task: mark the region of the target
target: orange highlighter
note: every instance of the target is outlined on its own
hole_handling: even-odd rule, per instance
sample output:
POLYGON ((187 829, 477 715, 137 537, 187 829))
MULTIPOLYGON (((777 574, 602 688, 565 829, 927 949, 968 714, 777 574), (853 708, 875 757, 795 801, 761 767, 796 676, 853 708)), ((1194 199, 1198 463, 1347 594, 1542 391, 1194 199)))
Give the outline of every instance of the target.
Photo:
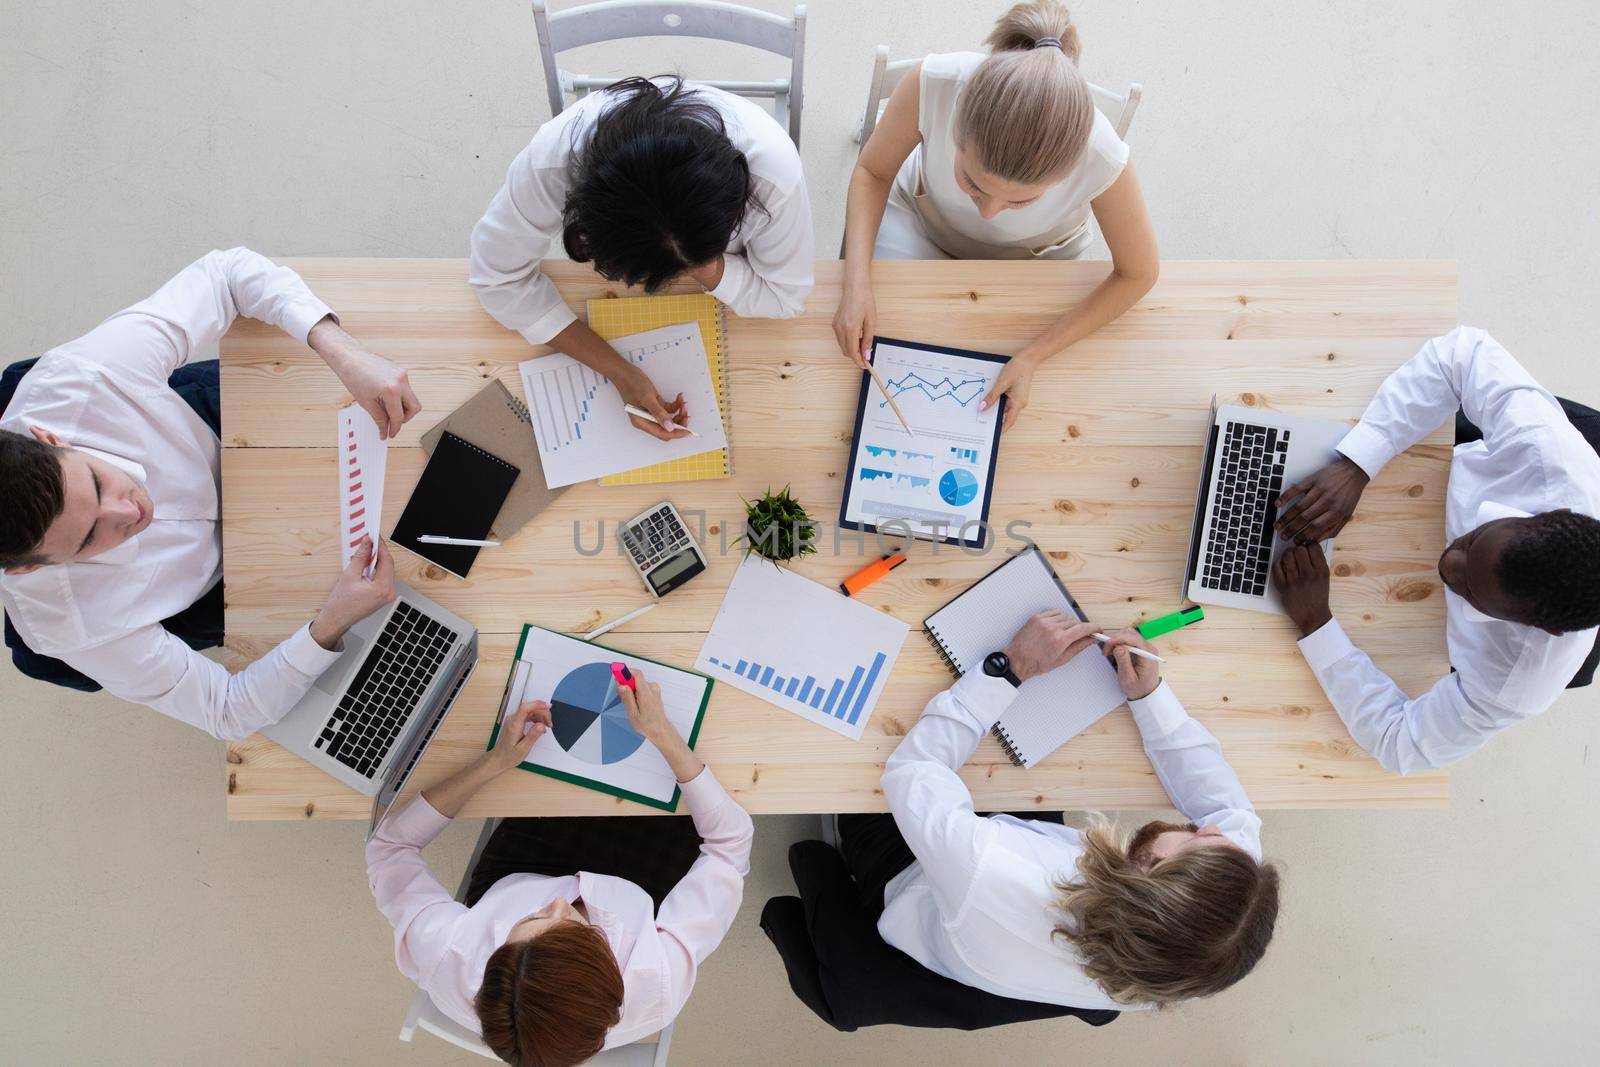
POLYGON ((902 553, 890 553, 845 580, 839 587, 844 596, 854 597, 867 587, 907 561, 907 556, 902 553))

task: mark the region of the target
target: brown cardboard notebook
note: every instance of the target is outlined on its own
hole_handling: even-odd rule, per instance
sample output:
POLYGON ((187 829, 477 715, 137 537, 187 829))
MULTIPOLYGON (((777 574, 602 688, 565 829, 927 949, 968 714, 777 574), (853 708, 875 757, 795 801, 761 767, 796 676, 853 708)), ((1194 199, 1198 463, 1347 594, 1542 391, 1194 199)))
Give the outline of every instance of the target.
POLYGON ((492 531, 500 539, 509 539, 563 491, 546 486, 527 407, 498 380, 492 381, 423 436, 420 444, 430 456, 445 430, 516 466, 520 472, 493 523, 492 531))

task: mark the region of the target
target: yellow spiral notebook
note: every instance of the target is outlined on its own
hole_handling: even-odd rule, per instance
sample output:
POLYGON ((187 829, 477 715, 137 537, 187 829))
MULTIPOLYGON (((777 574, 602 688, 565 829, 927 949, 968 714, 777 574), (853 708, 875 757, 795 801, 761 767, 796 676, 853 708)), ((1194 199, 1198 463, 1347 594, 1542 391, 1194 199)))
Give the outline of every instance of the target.
MULTIPOLYGON (((723 306, 708 293, 597 299, 586 302, 589 326, 606 341, 661 327, 695 321, 700 324, 713 386, 717 394, 724 426, 731 438, 731 410, 724 362, 727 354, 726 327, 723 306)), ((730 450, 723 448, 600 478, 601 485, 649 484, 727 478, 733 473, 730 450)))

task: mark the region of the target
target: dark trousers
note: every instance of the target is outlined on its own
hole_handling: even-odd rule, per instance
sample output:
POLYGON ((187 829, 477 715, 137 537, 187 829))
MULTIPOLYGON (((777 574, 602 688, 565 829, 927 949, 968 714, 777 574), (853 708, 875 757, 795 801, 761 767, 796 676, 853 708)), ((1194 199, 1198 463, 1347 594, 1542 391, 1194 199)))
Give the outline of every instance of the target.
MULTIPOLYGON (((222 644, 224 631, 223 585, 220 581, 189 608, 163 621, 162 626, 196 650, 222 644)), ((4 622, 4 641, 19 672, 29 678, 84 692, 96 692, 102 688, 98 683, 60 660, 36 653, 28 647, 7 616, 4 622)), ((215 360, 182 366, 169 379, 169 385, 220 438, 221 423, 219 365, 215 360)), ((32 359, 13 364, 0 373, 0 413, 8 406, 23 377, 38 360, 32 359)))
MULTIPOLYGON (((884 894, 887 884, 914 862, 915 858, 892 816, 886 813, 846 814, 838 817, 839 850, 856 885, 862 907, 875 917, 884 910, 884 894)), ((1020 813, 1015 817, 1059 824, 1064 820, 1059 812, 1020 813)))
POLYGON ((624 878, 646 890, 658 910, 667 895, 685 875, 698 857, 701 839, 688 816, 650 817, 609 816, 573 818, 507 818, 496 828, 472 872, 465 902, 470 908, 497 882, 511 874, 530 873, 551 876, 568 876, 583 872, 624 878))

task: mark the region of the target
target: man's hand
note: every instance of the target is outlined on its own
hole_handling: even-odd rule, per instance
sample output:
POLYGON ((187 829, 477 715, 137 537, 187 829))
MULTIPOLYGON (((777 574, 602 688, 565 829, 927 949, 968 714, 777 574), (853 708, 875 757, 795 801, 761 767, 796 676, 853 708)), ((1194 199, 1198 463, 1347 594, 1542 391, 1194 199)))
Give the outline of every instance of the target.
POLYGON ((1353 461, 1342 455, 1308 477, 1280 493, 1277 531, 1283 539, 1311 545, 1337 535, 1349 521, 1369 480, 1368 475, 1353 461))
POLYGON ((1099 629, 1093 623, 1077 621, 1058 611, 1047 611, 1034 615, 1018 632, 1004 651, 1015 674, 1023 681, 1061 666, 1094 642, 1092 636, 1099 629))
POLYGON ((407 372, 392 362, 371 352, 328 316, 316 324, 308 335, 307 344, 322 357, 357 403, 372 417, 383 439, 396 437, 403 425, 421 410, 421 406, 409 383, 407 372))
POLYGON ((523 703, 503 722, 494 746, 485 756, 493 773, 501 773, 522 763, 537 740, 552 727, 551 705, 543 701, 529 701, 523 703))
POLYGON ((1029 401, 1032 378, 1039 362, 1030 356, 1019 354, 1006 363, 997 378, 993 388, 985 395, 978 408, 983 411, 998 403, 1002 395, 1006 397, 1006 411, 1002 426, 1003 431, 1011 428, 1029 401))
POLYGON ((629 419, 634 427, 661 440, 672 440, 690 436, 688 428, 689 416, 683 394, 679 394, 670 406, 664 401, 646 374, 634 367, 627 378, 615 381, 624 402, 651 413, 653 419, 646 419, 630 414, 629 419), (661 424, 663 420, 670 421, 679 428, 671 431, 665 430, 661 424))
POLYGON ((1303 636, 1308 636, 1327 624, 1332 618, 1329 606, 1329 588, 1330 574, 1326 558, 1320 547, 1300 545, 1289 549, 1280 558, 1274 568, 1274 580, 1276 591, 1288 614, 1303 636))
POLYGON ((311 623, 311 636, 323 648, 329 651, 339 651, 343 635, 356 623, 391 602, 396 595, 393 561, 385 543, 380 540, 375 544, 369 536, 364 540, 332 589, 324 605, 311 623), (370 578, 364 575, 376 552, 376 565, 370 578))
POLYGON ((1131 700, 1141 699, 1150 695, 1160 684, 1160 662, 1131 654, 1130 648, 1138 648, 1153 654, 1155 649, 1134 628, 1129 627, 1108 635, 1111 639, 1105 646, 1105 652, 1114 662, 1119 684, 1125 697, 1131 700))

